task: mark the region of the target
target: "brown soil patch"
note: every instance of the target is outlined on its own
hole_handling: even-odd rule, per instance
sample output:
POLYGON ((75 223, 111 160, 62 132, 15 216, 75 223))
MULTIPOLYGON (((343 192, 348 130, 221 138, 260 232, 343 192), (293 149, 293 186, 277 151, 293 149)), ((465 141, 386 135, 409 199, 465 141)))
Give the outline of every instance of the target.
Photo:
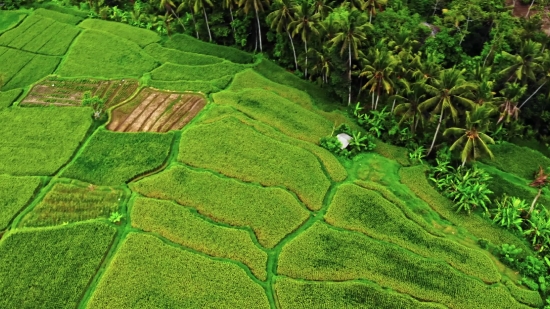
POLYGON ((35 104, 40 105, 73 106, 80 106, 84 92, 89 91, 94 95, 97 95, 106 100, 106 107, 113 106, 129 98, 138 89, 138 81, 130 79, 118 80, 75 79, 66 80, 53 77, 51 77, 34 86, 26 97, 21 103, 21 105, 31 105, 35 104))
MULTIPOLYGON (((529 16, 526 15, 529 10, 530 3, 528 4, 524 4, 519 0, 506 0, 506 5, 513 8, 512 12, 513 16, 518 17, 524 18, 528 17, 528 18, 540 12, 540 6, 535 3, 529 13, 529 16)), ((541 30, 545 32, 550 37, 550 19, 548 15, 549 11, 548 7, 544 7, 542 11, 542 28, 541 30)))
POLYGON ((120 106, 113 110, 111 121, 107 127, 110 130, 120 132, 166 132, 180 129, 192 120, 202 109, 206 104, 206 100, 203 96, 198 94, 162 92, 149 88, 145 88, 131 100, 125 104, 120 106))

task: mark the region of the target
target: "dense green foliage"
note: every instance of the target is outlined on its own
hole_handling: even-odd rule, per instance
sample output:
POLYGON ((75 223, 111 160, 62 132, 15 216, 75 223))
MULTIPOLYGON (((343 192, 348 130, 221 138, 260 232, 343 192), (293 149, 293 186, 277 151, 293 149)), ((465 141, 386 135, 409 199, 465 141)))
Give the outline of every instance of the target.
POLYGON ((30 202, 36 190, 41 184, 40 178, 36 177, 15 177, 4 175, 0 175, 0 231, 6 229, 8 225, 17 214, 25 206, 30 202))
POLYGON ((266 280, 267 254, 258 248, 248 230, 232 228, 220 225, 203 218, 193 209, 181 206, 171 202, 144 198, 137 198, 133 203, 131 212, 132 226, 147 232, 155 233, 174 242, 212 256, 230 259, 241 262, 250 268, 252 273, 261 280, 266 280))
POLYGON ((152 307, 179 308, 265 308, 269 307, 267 298, 262 287, 252 280, 243 269, 232 263, 219 261, 164 243, 154 236, 132 233, 127 236, 100 282, 87 307, 88 308, 148 308, 152 307))
POLYGON ((47 108, 5 109, 0 111, 0 139, 2 143, 0 150, 0 174, 7 173, 14 175, 52 175, 69 160, 84 137, 92 122, 91 110, 87 108, 78 108, 68 107, 62 108, 51 107, 47 108))
POLYGON ((209 217, 216 221, 239 227, 248 227, 253 230, 260 244, 269 248, 273 247, 283 238, 306 220, 309 214, 296 200, 294 196, 280 188, 266 188, 256 185, 243 183, 239 181, 216 175, 211 172, 194 170, 181 166, 176 166, 168 170, 131 184, 131 189, 145 196, 149 197, 175 201, 179 204, 195 208, 199 213, 209 217), (248 205, 244 209, 243 205, 248 205))
POLYGON ((325 194, 330 184, 315 156, 303 149, 286 144, 270 138, 257 132, 252 128, 243 124, 234 118, 226 118, 211 124, 197 126, 184 132, 181 140, 178 160, 193 166, 212 169, 231 177, 236 177, 245 181, 255 181, 267 186, 283 186, 291 190, 311 209, 316 210, 320 208, 325 194), (256 164, 263 161, 262 165, 256 164), (209 137, 206 141, 203 137, 209 137))
POLYGON ((23 217, 19 225, 25 227, 32 227, 58 225, 98 218, 103 218, 107 219, 110 215, 118 210, 124 196, 121 191, 113 188, 105 187, 86 186, 78 183, 67 183, 59 182, 54 184, 38 205, 35 206, 27 215, 23 217))
POLYGON ((31 229, 25 229, 11 233, 5 236, 0 243, 0 279, 0 308, 73 308, 77 307, 85 290, 99 267, 111 244, 116 230, 102 223, 87 223, 39 230, 31 229))
POLYGON ((116 185, 124 183, 136 177, 159 168, 165 161, 169 153, 173 137, 173 133, 166 133, 162 134, 145 132, 137 133, 121 133, 104 130, 99 130, 92 137, 85 146, 82 152, 78 157, 63 173, 64 177, 76 179, 98 185, 116 185))

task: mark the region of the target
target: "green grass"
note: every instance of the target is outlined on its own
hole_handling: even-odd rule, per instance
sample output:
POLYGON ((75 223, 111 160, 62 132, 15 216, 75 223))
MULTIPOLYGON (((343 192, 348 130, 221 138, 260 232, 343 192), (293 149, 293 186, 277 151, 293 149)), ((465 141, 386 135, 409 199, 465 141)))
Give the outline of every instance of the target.
POLYGON ((181 51, 179 50, 163 47, 162 45, 155 43, 147 45, 144 49, 144 51, 154 58, 163 63, 170 63, 182 65, 199 65, 197 66, 206 65, 217 64, 222 63, 224 59, 213 56, 181 51))
POLYGON ((12 11, 1 10, 0 13, 0 34, 1 34, 6 31, 9 30, 19 24, 27 15, 27 14, 22 12, 12 11))
POLYGON ((31 15, 26 18, 17 27, 10 30, 3 34, 0 38, 0 45, 5 46, 9 46, 16 49, 21 49, 27 43, 42 34, 49 27, 55 24, 57 22, 55 20, 37 15, 31 15))
POLYGON ((143 234, 131 233, 126 238, 103 276, 89 302, 87 308, 99 309, 104 308, 269 308, 268 300, 262 287, 249 278, 243 269, 231 263, 214 260, 164 243, 156 237, 143 234))
POLYGON ((292 308, 296 309, 301 308, 354 308, 387 309, 443 309, 447 307, 439 304, 423 302, 417 300, 407 295, 384 289, 377 285, 368 281, 356 282, 318 282, 298 280, 282 277, 276 279, 275 289, 279 303, 282 308, 292 308))
POLYGON ((105 32, 93 30, 85 30, 76 39, 68 53, 67 58, 62 64, 57 73, 62 76, 69 77, 92 77, 108 79, 112 79, 130 77, 139 77, 155 68, 158 65, 154 59, 143 51, 136 43, 122 39, 119 37, 105 32))
POLYGON ((286 99, 274 93, 263 90, 259 88, 245 89, 238 92, 226 91, 218 93, 213 95, 214 102, 221 105, 226 104, 235 108, 252 118, 268 124, 276 128, 289 136, 314 143, 318 143, 321 137, 331 134, 333 123, 320 115, 303 108, 293 102, 286 99))
POLYGON ((64 177, 76 179, 98 185, 117 185, 127 182, 135 177, 154 170, 160 167, 165 161, 169 153, 174 134, 170 132, 162 134, 145 132, 139 133, 121 133, 108 131, 104 129, 99 129, 93 136, 87 144, 82 152, 77 158, 64 172, 62 176, 64 177))
POLYGON ((41 181, 39 177, 14 177, 6 175, 0 175, 0 231, 5 230, 18 212, 30 202, 35 192, 41 184, 41 181))
POLYGON ((526 288, 519 287, 509 280, 503 280, 504 285, 508 288, 512 296, 519 302, 535 308, 539 308, 543 307, 543 300, 539 292, 530 290, 526 288))
POLYGON ((44 8, 49 10, 58 12, 70 15, 73 15, 82 18, 87 18, 89 13, 87 11, 79 10, 76 9, 71 7, 62 6, 59 4, 54 3, 50 2, 45 2, 47 3, 41 2, 43 3, 33 3, 33 6, 36 7, 44 8))
POLYGON ((126 24, 117 22, 100 20, 101 19, 87 19, 79 24, 79 27, 92 30, 102 31, 125 39, 133 42, 137 44, 141 47, 145 47, 146 45, 159 42, 161 38, 153 31, 131 26, 126 24))
POLYGON ((87 186, 81 183, 67 183, 57 182, 53 186, 38 205, 34 207, 32 211, 25 216, 19 224, 19 226, 28 227, 34 227, 58 225, 98 218, 103 218, 108 219, 111 213, 118 211, 119 206, 122 202, 124 195, 121 190, 108 187, 101 187, 87 186))
POLYGON ((265 281, 267 277, 266 269, 267 263, 267 254, 256 246, 248 231, 240 229, 236 229, 218 225, 203 219, 193 210, 171 202, 138 197, 131 208, 131 218, 132 226, 147 232, 151 232, 159 235, 174 242, 212 256, 230 259, 241 262, 250 268, 253 274, 258 278, 265 281))
POLYGON ((493 166, 505 172, 510 173, 525 179, 530 182, 534 179, 534 175, 538 172, 540 166, 547 171, 550 167, 550 159, 537 151, 526 147, 517 146, 517 145, 504 142, 503 144, 493 145, 490 148, 495 157, 494 160, 483 160, 483 163, 493 166))
POLYGON ((233 76, 225 76, 209 81, 190 81, 186 80, 172 81, 152 80, 148 81, 147 85, 151 87, 163 90, 168 90, 182 92, 190 91, 193 92, 199 92, 207 94, 218 92, 225 88, 229 83, 232 77, 233 76))
POLYGON ((231 47, 222 46, 198 40, 190 36, 183 34, 174 34, 169 40, 164 43, 165 47, 182 51, 199 54, 208 55, 225 59, 235 63, 245 64, 253 62, 253 56, 250 54, 231 47))
POLYGON ((23 91, 23 89, 11 89, 13 90, 5 91, 0 91, 0 110, 8 107, 20 96, 23 91))
POLYGON ((283 186, 296 193, 299 198, 312 210, 320 209, 325 194, 330 186, 330 182, 322 170, 321 164, 313 154, 301 148, 289 145, 263 135, 252 128, 231 117, 223 119, 214 123, 193 127, 183 133, 180 145, 178 160, 192 166, 207 168, 248 182, 258 182, 265 186, 283 186))
POLYGON ((84 18, 73 15, 46 9, 44 8, 39 8, 35 10, 34 9, 34 14, 37 15, 50 18, 55 20, 58 22, 74 25, 78 24, 84 18))
POLYGON ((200 81, 209 81, 226 76, 232 76, 246 67, 243 65, 235 64, 228 61, 221 62, 223 63, 204 65, 184 65, 169 63, 165 63, 151 72, 151 76, 153 80, 175 81, 177 80, 200 81))
POLYGON ((0 46, 0 63, 2 63, 2 73, 4 77, 4 86, 2 87, 2 91, 25 87, 52 73, 55 69, 60 61, 60 57, 55 57, 40 55, 35 55, 31 53, 15 49, 8 48, 0 46))
POLYGON ((525 253, 533 252, 531 248, 522 237, 518 237, 507 230, 493 225, 489 220, 481 217, 476 212, 469 215, 462 213, 456 213, 453 203, 438 192, 430 184, 425 173, 427 167, 420 165, 412 167, 401 168, 399 172, 401 182, 409 187, 417 196, 423 200, 435 211, 443 218, 449 221, 457 227, 466 229, 470 233, 478 238, 483 238, 498 246, 505 244, 513 244, 517 247, 522 248, 525 253))
POLYGON ((216 175, 210 172, 193 170, 183 166, 176 166, 167 170, 144 179, 130 185, 131 189, 145 196, 155 198, 175 201, 179 204, 195 208, 201 214, 209 217, 216 221, 238 227, 248 227, 253 230, 260 244, 269 248, 274 247, 280 240, 293 231, 310 215, 304 210, 292 195, 280 188, 266 188, 256 185, 248 184, 216 175))
POLYGON ((479 250, 474 250, 458 244, 450 240, 432 235, 409 219, 394 205, 375 192, 352 184, 344 184, 338 188, 325 219, 329 223, 338 227, 361 232, 373 238, 396 244, 422 256, 444 261, 465 274, 479 278, 488 283, 494 283, 500 281, 500 275, 489 257, 479 250))
POLYGON ((97 222, 88 224, 77 224, 64 227, 18 230, 5 236, 0 243, 0 279, 0 308, 76 308, 89 283, 92 279, 112 242, 116 229, 97 222))
POLYGON ((0 174, 5 173, 15 175, 52 175, 64 164, 69 160, 88 130, 92 122, 92 112, 90 108, 56 107, 49 107, 45 108, 13 108, 0 110, 0 159, 0 174))
POLYGON ((397 246, 370 238, 360 233, 330 228, 326 224, 316 223, 285 246, 280 254, 277 273, 291 277, 317 281, 321 280, 340 281, 344 280, 365 279, 379 283, 383 286, 425 301, 437 302, 452 308, 488 308, 522 308, 510 294, 507 288, 499 283, 488 285, 478 279, 462 274, 443 262, 421 257, 397 246))

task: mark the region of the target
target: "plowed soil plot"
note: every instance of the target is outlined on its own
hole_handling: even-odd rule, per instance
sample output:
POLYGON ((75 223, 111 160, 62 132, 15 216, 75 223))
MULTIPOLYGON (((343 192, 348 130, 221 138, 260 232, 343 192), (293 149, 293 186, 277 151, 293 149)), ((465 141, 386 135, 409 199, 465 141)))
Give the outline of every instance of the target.
POLYGON ((73 106, 81 104, 83 93, 87 91, 91 91, 92 95, 96 95, 106 100, 106 106, 113 106, 127 99, 135 92, 138 87, 138 81, 129 79, 119 80, 76 79, 66 80, 51 77, 35 85, 27 96, 21 103, 23 105, 37 104, 42 105, 73 106))
POLYGON ((196 94, 188 94, 160 92, 149 88, 144 88, 140 93, 127 103, 115 109, 112 114, 112 120, 108 127, 109 130, 121 132, 166 132, 180 129, 193 119, 207 103, 203 96, 196 94))

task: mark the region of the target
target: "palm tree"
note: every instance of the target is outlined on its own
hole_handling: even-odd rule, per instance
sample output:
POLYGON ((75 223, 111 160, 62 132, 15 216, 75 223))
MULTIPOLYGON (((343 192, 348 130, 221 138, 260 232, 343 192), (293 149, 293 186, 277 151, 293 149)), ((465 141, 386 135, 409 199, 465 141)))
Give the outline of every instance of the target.
POLYGON ((453 68, 440 71, 438 78, 432 78, 432 85, 424 83, 425 90, 432 96, 419 104, 419 109, 424 112, 429 111, 433 114, 439 114, 438 124, 428 154, 432 151, 442 122, 446 111, 450 111, 451 116, 456 124, 457 123, 458 113, 456 106, 459 103, 467 107, 471 108, 476 104, 466 97, 475 89, 475 85, 465 81, 463 74, 465 70, 461 71, 453 68))
POLYGON ((393 48, 393 52, 401 58, 410 61, 412 58, 412 49, 420 43, 416 40, 412 39, 412 32, 403 26, 399 31, 388 44, 388 47, 393 48))
POLYGON ((519 113, 519 108, 517 107, 519 99, 523 96, 526 91, 527 87, 526 85, 521 85, 517 83, 506 83, 504 88, 500 92, 503 97, 503 103, 499 106, 499 110, 501 113, 501 115, 497 122, 497 124, 504 120, 508 123, 512 117, 517 121, 519 113))
POLYGON ((231 26, 234 36, 235 34, 234 19, 233 12, 233 8, 234 8, 236 4, 235 0, 222 0, 222 8, 227 9, 229 9, 230 13, 231 21, 231 26))
POLYGON ((206 6, 207 5, 211 7, 213 6, 213 4, 211 0, 183 0, 187 2, 192 9, 194 14, 200 13, 201 10, 203 14, 205 19, 210 42, 212 41, 212 37, 209 25, 208 19, 205 8, 206 6))
POLYGON ((368 78, 367 83, 362 88, 364 89, 370 86, 369 92, 372 93, 372 99, 371 108, 376 110, 379 101, 381 90, 385 90, 388 95, 391 92, 394 86, 391 79, 391 75, 398 62, 396 58, 386 49, 379 50, 381 49, 376 48, 370 50, 366 58, 367 61, 364 64, 359 76, 368 78), (373 100, 376 92, 376 102, 373 100))
POLYGON ((419 122, 424 120, 421 116, 421 112, 419 109, 419 104, 424 101, 426 95, 424 86, 422 85, 423 81, 413 83, 412 85, 407 84, 409 83, 404 84, 405 86, 402 91, 402 95, 398 93, 393 96, 394 99, 397 99, 404 102, 395 107, 394 112, 397 115, 401 115, 401 120, 400 118, 399 125, 405 122, 410 120, 411 126, 410 128, 413 135, 414 134, 419 122))
MULTIPOLYGON (((185 27, 174 10, 175 5, 173 1, 171 0, 160 0, 159 5, 159 9, 161 12, 164 11, 166 12, 166 15, 168 15, 169 12, 175 17, 183 28, 185 31, 185 27)), ((168 16, 166 16, 164 18, 166 21, 167 17, 168 16)))
POLYGON ((430 81, 435 78, 439 76, 442 69, 441 64, 440 66, 436 60, 436 55, 432 53, 427 55, 425 60, 422 59, 422 55, 419 51, 414 57, 411 61, 411 68, 413 77, 417 79, 422 79, 428 81, 430 81))
POLYGON ((314 0, 314 5, 315 9, 314 13, 318 13, 321 17, 323 20, 328 16, 331 11, 332 13, 332 8, 328 5, 326 0, 314 0))
POLYGON ((365 16, 360 12, 356 10, 350 11, 342 11, 340 17, 337 21, 339 25, 339 31, 336 35, 329 43, 333 46, 340 48, 340 56, 343 56, 347 49, 348 67, 348 107, 351 103, 352 68, 352 59, 357 59, 359 54, 359 49, 363 41, 366 41, 366 31, 373 27, 366 20, 365 16))
POLYGON ((323 47, 321 51, 315 49, 309 48, 314 54, 314 64, 312 68, 313 72, 321 75, 324 84, 328 83, 328 79, 333 68, 334 67, 331 58, 332 58, 327 48, 323 47))
POLYGON ((267 16, 267 20, 271 22, 270 27, 280 34, 284 31, 288 36, 292 48, 296 70, 298 70, 298 64, 297 60, 296 51, 293 43, 293 39, 290 33, 289 28, 290 23, 293 21, 295 4, 292 0, 276 0, 274 4, 277 9, 273 11, 267 16))
POLYGON ((376 6, 380 10, 382 6, 387 4, 387 0, 366 0, 363 5, 362 9, 366 11, 368 10, 369 12, 369 23, 372 23, 372 16, 376 14, 376 6))
POLYGON ((542 192, 542 190, 550 181, 549 179, 548 181, 548 175, 546 174, 541 166, 539 166, 539 171, 535 179, 532 183, 528 184, 532 187, 535 187, 539 189, 539 190, 537 194, 534 199, 528 212, 529 216, 532 212, 534 208, 536 203, 540 196, 542 192))
POLYGON ((535 73, 542 69, 541 64, 544 60, 542 53, 542 46, 540 43, 529 40, 523 43, 520 49, 520 53, 517 55, 512 55, 503 50, 502 53, 503 58, 511 62, 512 64, 499 72, 500 75, 504 75, 506 76, 510 74, 509 79, 515 76, 516 80, 525 81, 526 78, 532 81, 536 80, 535 73))
POLYGON ((192 14, 190 14, 192 18, 195 31, 197 40, 198 39, 200 39, 195 18, 193 5, 191 1, 189 0, 183 0, 180 4, 177 9, 178 14, 179 13, 183 10, 187 8, 188 8, 191 13, 192 14))
POLYGON ((462 128, 454 127, 446 129, 443 134, 444 136, 455 135, 462 135, 451 145, 450 150, 453 151, 458 148, 462 148, 461 157, 463 167, 467 161, 474 161, 483 156, 488 156, 493 159, 494 155, 486 144, 495 144, 494 140, 483 132, 488 129, 488 120, 492 109, 486 105, 480 107, 478 106, 471 111, 466 111, 466 127, 462 128))
POLYGON ((322 28, 322 24, 318 21, 320 21, 320 13, 315 13, 315 8, 311 2, 307 1, 303 1, 302 4, 295 7, 295 16, 294 20, 290 23, 289 27, 294 30, 293 33, 294 35, 299 34, 304 44, 305 58, 305 78, 307 78, 308 60, 307 54, 308 52, 308 42, 312 36, 319 36, 320 33, 318 28, 322 28))
POLYGON ((257 23, 257 33, 259 41, 260 48, 260 52, 264 51, 263 50, 262 40, 261 35, 261 28, 259 16, 259 12, 263 12, 264 10, 264 5, 267 6, 269 5, 269 0, 239 0, 239 7, 243 7, 242 8, 245 14, 249 14, 250 10, 254 9, 255 14, 257 23))

